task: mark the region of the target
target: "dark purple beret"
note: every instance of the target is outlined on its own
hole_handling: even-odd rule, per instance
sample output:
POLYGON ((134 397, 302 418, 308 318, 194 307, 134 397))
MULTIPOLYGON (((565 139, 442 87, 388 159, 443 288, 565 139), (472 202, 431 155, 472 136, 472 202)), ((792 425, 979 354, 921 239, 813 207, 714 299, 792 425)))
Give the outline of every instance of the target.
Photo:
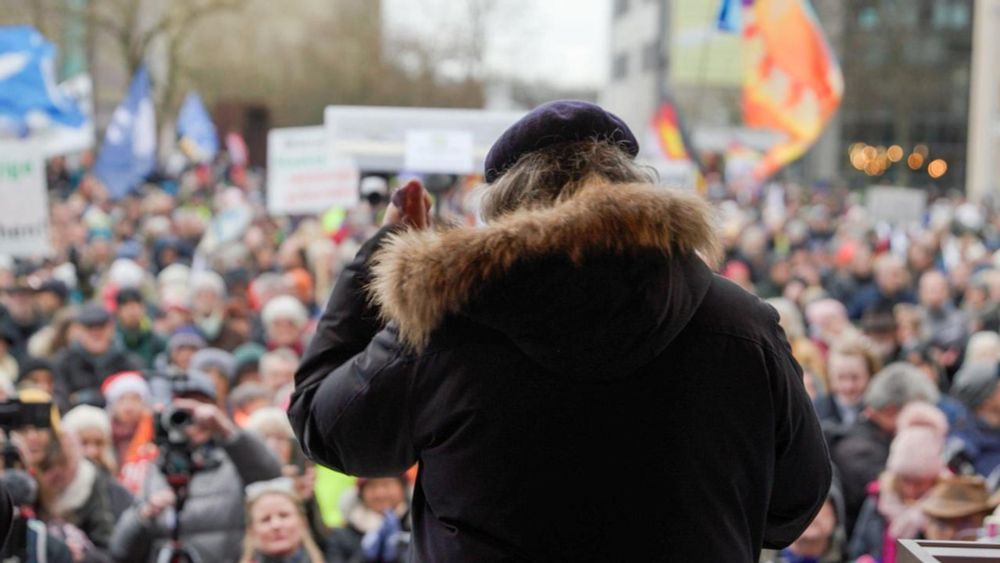
POLYGON ((639 150, 638 142, 629 128, 620 118, 592 103, 573 100, 560 100, 541 104, 511 126, 494 143, 485 159, 485 180, 490 184, 498 178, 523 155, 559 143, 598 138, 617 145, 629 155, 635 157, 639 150))

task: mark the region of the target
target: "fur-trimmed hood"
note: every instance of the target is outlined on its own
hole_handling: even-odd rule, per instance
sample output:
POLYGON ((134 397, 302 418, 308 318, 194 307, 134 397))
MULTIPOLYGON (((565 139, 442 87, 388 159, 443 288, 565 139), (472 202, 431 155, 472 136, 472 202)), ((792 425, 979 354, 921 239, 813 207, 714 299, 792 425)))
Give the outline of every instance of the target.
POLYGON ((693 316, 713 277, 701 257, 714 261, 718 253, 710 205, 695 195, 644 184, 616 185, 595 184, 582 188, 576 195, 551 207, 518 211, 482 228, 459 228, 441 231, 402 231, 392 236, 374 259, 371 297, 387 321, 397 322, 401 339, 415 349, 423 349, 448 316, 459 315, 503 333, 530 357, 555 371, 582 370, 600 378, 598 371, 632 369, 662 350, 693 316))

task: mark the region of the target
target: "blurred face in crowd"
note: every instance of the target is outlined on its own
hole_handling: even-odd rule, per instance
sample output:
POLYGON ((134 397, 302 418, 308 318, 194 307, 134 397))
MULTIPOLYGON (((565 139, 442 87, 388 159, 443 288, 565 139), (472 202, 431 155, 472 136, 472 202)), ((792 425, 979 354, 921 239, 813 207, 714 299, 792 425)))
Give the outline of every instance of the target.
POLYGON ((293 347, 298 343, 301 336, 301 329, 293 320, 279 317, 275 319, 268 325, 267 330, 269 340, 275 347, 293 347))
POLYGON ((836 514, 832 502, 828 500, 801 536, 790 546, 790 550, 795 554, 802 557, 815 558, 821 557, 828 550, 836 525, 836 514))
POLYGON ((213 367, 206 369, 205 373, 210 377, 214 385, 218 395, 218 399, 217 403, 222 407, 226 406, 226 402, 229 392, 230 384, 228 376, 220 369, 213 367))
POLYGON ((31 292, 23 288, 15 288, 12 290, 7 290, 0 292, 0 297, 2 297, 2 304, 7 308, 8 312, 15 320, 24 321, 28 321, 34 318, 35 314, 34 303, 31 292))
POLYGON ((209 316, 216 312, 222 305, 222 301, 219 295, 212 289, 202 288, 195 293, 193 299, 193 308, 196 315, 201 316, 209 316))
POLYGON ((109 447, 109 437, 101 431, 97 429, 84 429, 77 432, 77 435, 83 456, 89 460, 99 465, 102 465, 103 456, 109 447))
POLYGON ((865 408, 864 413, 867 418, 882 430, 888 434, 895 435, 896 431, 896 422, 902 406, 890 405, 881 409, 865 408))
POLYGON ((950 519, 943 519, 929 516, 925 533, 926 539, 940 541, 967 541, 976 539, 977 531, 983 524, 985 513, 950 519))
POLYGON ((950 298, 948 283, 944 275, 938 272, 928 272, 921 277, 919 289, 919 296, 921 304, 926 307, 933 310, 939 310, 944 307, 950 298))
POLYGON ((133 330, 140 328, 145 316, 145 308, 141 302, 130 301, 119 306, 116 312, 118 320, 122 327, 133 330))
POLYGON ((293 453, 290 438, 284 432, 279 429, 269 429, 262 432, 262 437, 265 443, 268 447, 275 455, 283 465, 289 464, 293 453))
POLYGON ((381 513, 387 510, 393 510, 405 501, 405 493, 402 482, 398 479, 392 478, 375 478, 367 481, 361 491, 361 499, 363 504, 368 508, 376 512, 381 513))
POLYGON ((922 497, 933 487, 937 480, 937 476, 910 476, 898 475, 896 478, 896 485, 898 494, 903 502, 908 503, 912 503, 917 501, 922 497))
POLYGON ((20 446, 23 454, 26 465, 30 467, 37 467, 45 457, 49 449, 53 445, 54 439, 53 434, 51 430, 31 426, 12 431, 13 436, 20 446))
POLYGON ((146 406, 143 401, 141 396, 136 393, 130 392, 122 395, 111 407, 111 417, 117 423, 127 427, 134 427, 138 424, 146 410, 146 406))
POLYGON ((831 391, 841 403, 851 406, 859 404, 870 381, 870 375, 864 357, 852 355, 831 354, 829 362, 829 376, 831 391))
POLYGON ((863 279, 872 276, 872 253, 867 245, 859 245, 856 250, 851 262, 850 269, 854 276, 863 279))
POLYGON ((172 363, 182 370, 187 370, 190 366, 191 358, 197 350, 195 347, 183 345, 175 348, 171 354, 171 359, 172 363))
POLYGON ((934 265, 934 256, 932 250, 923 244, 912 244, 908 250, 908 260, 910 268, 916 272, 923 272, 929 270, 934 265))
POLYGON ((78 442, 72 436, 66 435, 62 441, 61 450, 46 457, 38 469, 38 481, 41 495, 43 499, 49 502, 59 497, 68 487, 75 476, 80 464, 80 451, 78 442))
POLYGON ((878 267, 875 273, 877 285, 882 292, 887 295, 894 295, 904 288, 906 281, 906 271, 902 264, 895 257, 887 257, 878 267))
POLYGON ((249 520, 248 533, 257 551, 269 557, 279 558, 294 555, 302 545, 304 522, 295 503, 287 495, 276 493, 265 493, 252 504, 249 511, 249 520))
POLYGON ((36 369, 26 374, 20 385, 24 387, 28 387, 40 389, 51 395, 54 390, 54 377, 52 372, 46 369, 36 369))
POLYGON ((297 362, 293 362, 288 359, 276 356, 271 356, 267 360, 262 362, 261 369, 261 374, 264 385, 274 392, 286 385, 291 384, 294 380, 294 374, 297 367, 297 362))
POLYGON ((46 317, 50 317, 56 313, 63 305, 61 298, 56 293, 49 291, 43 291, 37 293, 35 296, 35 304, 39 312, 46 317))
POLYGON ((114 329, 112 323, 108 322, 103 324, 91 325, 80 325, 80 329, 76 334, 77 342, 89 353, 95 355, 101 355, 108 351, 111 345, 114 334, 114 329))

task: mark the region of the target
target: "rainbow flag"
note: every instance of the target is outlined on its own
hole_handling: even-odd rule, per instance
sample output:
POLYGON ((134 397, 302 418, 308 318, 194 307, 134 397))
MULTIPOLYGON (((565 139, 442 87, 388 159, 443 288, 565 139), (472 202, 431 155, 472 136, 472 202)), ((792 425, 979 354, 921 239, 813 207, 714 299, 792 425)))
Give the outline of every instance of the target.
POLYGON ((744 0, 741 7, 744 66, 742 101, 744 121, 747 126, 774 130, 785 134, 785 139, 771 148, 754 170, 754 177, 763 180, 805 153, 819 135, 840 104, 844 87, 842 71, 807 0, 744 0))
POLYGON ((654 116, 652 124, 662 152, 667 160, 693 160, 692 153, 688 148, 674 105, 669 101, 664 101, 654 116))

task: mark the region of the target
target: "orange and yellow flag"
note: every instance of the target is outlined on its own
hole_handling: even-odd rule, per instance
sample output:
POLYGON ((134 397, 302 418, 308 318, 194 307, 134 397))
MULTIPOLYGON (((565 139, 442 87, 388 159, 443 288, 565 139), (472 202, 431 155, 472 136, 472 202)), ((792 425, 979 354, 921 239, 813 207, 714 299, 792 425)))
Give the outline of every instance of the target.
POLYGON ((769 150, 754 171, 754 176, 761 181, 804 154, 819 135, 840 104, 843 93, 843 78, 839 65, 809 4, 804 0, 744 0, 742 9, 744 74, 742 93, 743 116, 746 126, 771 129, 785 134, 786 138, 769 150))
POLYGON ((692 156, 689 152, 678 120, 676 111, 672 103, 665 101, 654 116, 653 121, 653 127, 663 153, 667 160, 690 160, 692 156))

